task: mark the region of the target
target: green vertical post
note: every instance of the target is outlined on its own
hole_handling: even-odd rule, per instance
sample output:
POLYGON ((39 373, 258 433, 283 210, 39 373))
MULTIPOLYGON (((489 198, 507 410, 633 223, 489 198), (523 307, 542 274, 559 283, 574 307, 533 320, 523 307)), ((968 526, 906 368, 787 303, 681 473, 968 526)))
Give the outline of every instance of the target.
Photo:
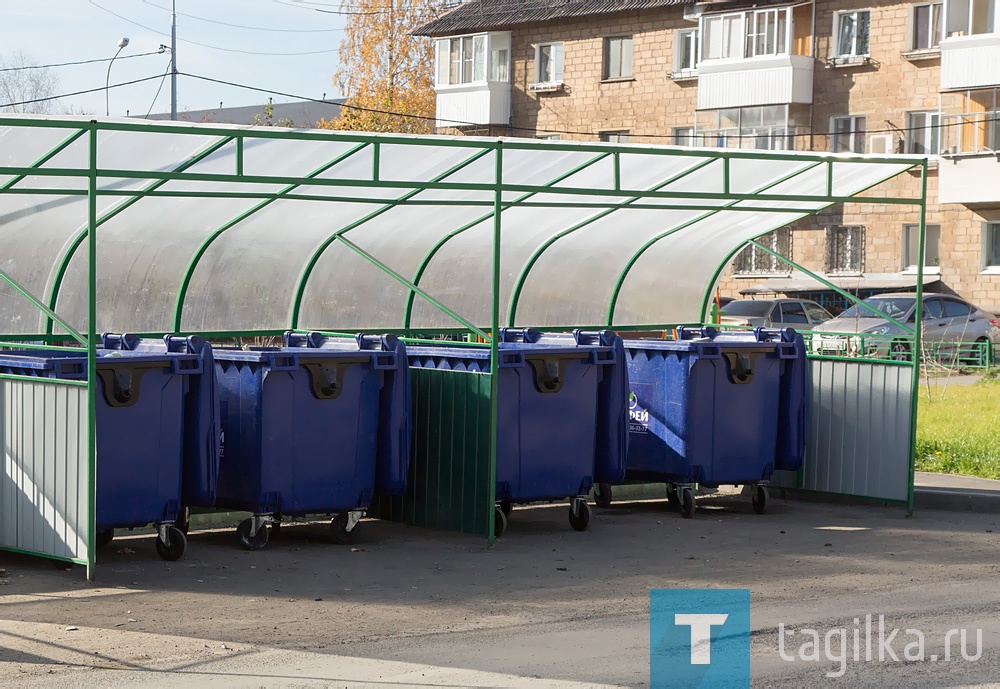
POLYGON ((498 400, 499 378, 499 335, 500 313, 500 268, 501 242, 503 158, 502 141, 497 141, 495 149, 495 178, 493 224, 493 252, 491 325, 490 408, 489 482, 488 493, 488 531, 487 538, 488 546, 492 546, 495 540, 495 529, 496 477, 498 453, 498 400))
POLYGON ((243 176, 244 172, 244 136, 236 136, 236 175, 243 176))
POLYGON ((912 515, 914 503, 915 460, 920 381, 922 328, 922 312, 925 254, 926 206, 927 190, 928 162, 925 158, 921 167, 921 200, 919 210, 919 231, 917 276, 914 333, 913 354, 912 358, 913 374, 911 397, 910 455, 908 485, 907 514, 912 515))
POLYGON ((97 269, 96 256, 97 204, 98 200, 97 193, 97 122, 92 120, 90 124, 89 139, 88 204, 88 220, 87 239, 88 243, 87 350, 88 443, 87 552, 87 580, 94 581, 96 558, 96 364, 97 335, 96 274, 97 269))

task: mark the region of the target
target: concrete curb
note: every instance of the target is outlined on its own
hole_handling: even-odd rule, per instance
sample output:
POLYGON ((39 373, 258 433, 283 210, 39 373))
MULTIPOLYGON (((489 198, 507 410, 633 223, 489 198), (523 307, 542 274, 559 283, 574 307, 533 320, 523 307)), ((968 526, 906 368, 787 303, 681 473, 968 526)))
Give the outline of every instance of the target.
POLYGON ((958 490, 951 489, 918 487, 914 493, 914 510, 931 510, 993 514, 1000 514, 1000 494, 990 491, 958 490))

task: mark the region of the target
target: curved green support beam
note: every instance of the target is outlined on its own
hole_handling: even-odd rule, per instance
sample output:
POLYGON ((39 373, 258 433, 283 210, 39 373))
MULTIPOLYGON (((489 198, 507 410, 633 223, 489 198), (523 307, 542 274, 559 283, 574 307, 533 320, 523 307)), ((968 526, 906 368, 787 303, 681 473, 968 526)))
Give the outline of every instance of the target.
MULTIPOLYGON (((76 251, 88 236, 88 225, 77 230, 76 234, 71 240, 69 246, 58 263, 54 281, 48 299, 48 305, 50 309, 55 310, 60 290, 70 263, 76 251)), ((235 136, 229 136, 210 145, 185 161, 172 172, 176 173, 183 172, 234 140, 235 136)), ((125 200, 96 220, 95 229, 116 216, 139 201, 143 197, 139 195, 125 200)), ((170 181, 166 179, 159 179, 152 182, 144 188, 143 192, 153 191, 170 181)), ((46 334, 52 334, 54 324, 49 320, 46 334)), ((96 199, 97 193, 96 187, 91 195, 96 199)), ((92 174, 96 176, 96 167, 92 174)))
MULTIPOLYGON (((656 236, 644 243, 631 258, 621 272, 615 285, 609 305, 606 320, 609 327, 613 324, 614 314, 622 287, 631 269, 644 253, 656 243, 669 236, 723 211, 727 210, 739 203, 744 199, 737 199, 725 204, 716 210, 709 211, 678 226, 656 236)), ((765 191, 823 164, 822 162, 814 162, 763 186, 750 193, 757 193, 765 191)), ((703 302, 701 313, 703 317, 705 304, 703 302)))
MULTIPOLYGON (((560 239, 601 219, 622 208, 626 208, 637 202, 640 197, 634 197, 623 202, 616 207, 607 209, 554 235, 544 242, 529 258, 516 279, 508 312, 507 323, 509 327, 515 326, 516 311, 523 288, 527 278, 536 263, 547 249, 560 239)), ((658 191, 675 182, 714 162, 717 158, 709 158, 689 168, 650 188, 649 191, 658 191)))
MULTIPOLYGON (((418 285, 424 273, 438 251, 449 241, 456 236, 490 219, 496 210, 481 216, 470 222, 448 233, 437 242, 423 258, 415 274, 413 281, 414 285, 418 285)), ((548 181, 545 186, 551 186, 560 182, 608 157, 614 155, 610 152, 606 152, 548 181)), ((404 313, 403 331, 407 331, 411 328, 412 312, 415 296, 412 292, 408 298, 404 313)), ((500 213, 534 196, 541 192, 528 192, 514 199, 509 205, 505 205, 499 209, 500 213)))
MULTIPOLYGON (((225 223, 214 231, 202 241, 185 270, 175 303, 173 325, 174 332, 180 332, 182 327, 183 309, 189 287, 195 271, 200 261, 211 245, 225 232, 253 215, 277 200, 287 195, 305 183, 288 185, 269 198, 263 200, 238 216, 225 223)), ((357 145, 306 175, 306 179, 312 179, 322 174, 369 145, 363 142, 357 145)))
MULTIPOLYGON (((291 329, 297 329, 301 310, 301 301, 312 272, 322 255, 331 244, 344 234, 376 218, 426 190, 420 187, 409 191, 396 199, 389 201, 384 206, 336 231, 320 244, 312 254, 297 281, 291 316, 291 329)), ((495 145, 480 150, 470 157, 432 178, 431 183, 437 183, 458 172, 497 149, 495 145)))

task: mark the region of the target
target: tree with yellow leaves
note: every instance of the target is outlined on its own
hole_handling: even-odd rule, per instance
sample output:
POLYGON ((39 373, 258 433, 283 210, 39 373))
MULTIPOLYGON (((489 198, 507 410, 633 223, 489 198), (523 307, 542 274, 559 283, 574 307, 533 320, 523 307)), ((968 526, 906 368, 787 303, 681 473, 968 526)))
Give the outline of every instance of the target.
POLYGON ((433 89, 434 54, 431 39, 412 35, 413 31, 434 17, 442 6, 440 0, 345 0, 341 9, 350 14, 339 51, 341 65, 333 78, 334 84, 347 99, 339 118, 320 124, 333 129, 380 132, 428 133, 434 131, 435 97, 433 89))

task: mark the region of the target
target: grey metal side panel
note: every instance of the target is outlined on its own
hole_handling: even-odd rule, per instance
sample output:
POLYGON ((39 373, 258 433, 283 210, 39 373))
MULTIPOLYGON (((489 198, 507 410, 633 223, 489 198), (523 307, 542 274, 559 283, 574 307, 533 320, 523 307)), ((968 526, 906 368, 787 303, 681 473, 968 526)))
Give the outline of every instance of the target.
MULTIPOLYGON (((864 361, 854 362, 819 359, 811 360, 811 405, 806 457, 798 488, 845 495, 907 502, 909 491, 911 440, 910 430, 913 372, 911 367, 864 361)), ((796 482, 793 474, 783 476, 775 483, 795 488, 796 482)))
POLYGON ((88 500, 87 441, 87 388, 54 383, 0 379, 0 448, 2 452, 3 472, 0 476, 0 546, 43 554, 82 559, 87 558, 88 500))

